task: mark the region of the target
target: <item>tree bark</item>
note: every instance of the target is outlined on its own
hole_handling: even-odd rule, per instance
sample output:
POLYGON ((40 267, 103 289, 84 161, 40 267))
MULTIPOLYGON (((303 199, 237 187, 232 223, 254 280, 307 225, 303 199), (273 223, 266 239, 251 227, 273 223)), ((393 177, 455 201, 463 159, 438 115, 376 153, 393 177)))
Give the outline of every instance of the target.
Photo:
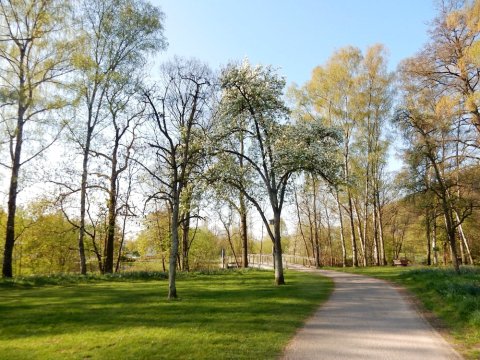
POLYGON ((377 205, 376 209, 378 222, 378 232, 379 238, 378 240, 380 248, 380 265, 384 266, 385 265, 387 264, 385 250, 384 234, 383 223, 382 211, 381 210, 379 198, 379 193, 377 189, 376 193, 377 199, 377 205))
POLYGON ((2 271, 3 277, 9 278, 13 277, 13 254, 15 239, 15 227, 16 205, 18 190, 18 181, 21 164, 20 159, 23 140, 23 129, 24 121, 23 119, 25 110, 19 105, 17 123, 17 130, 15 148, 13 156, 8 198, 7 217, 6 235, 5 239, 4 256, 2 271))
POLYGON ((179 196, 174 194, 174 200, 172 205, 171 230, 171 246, 169 262, 169 271, 168 278, 169 282, 168 287, 168 299, 177 299, 176 281, 177 259, 179 247, 179 196))
POLYGON ((298 227, 301 235, 304 242, 307 258, 310 258, 310 255, 307 241, 303 228, 301 221, 300 210, 300 208, 298 200, 297 190, 295 186, 294 187, 294 199, 296 207, 297 218, 298 222, 298 227))
POLYGON ((274 248, 275 282, 276 285, 284 285, 285 283, 283 269, 282 253, 281 240, 281 234, 280 223, 281 225, 280 211, 274 211, 274 248))
POLYGON ((114 253, 115 233, 116 221, 117 213, 116 215, 117 201, 117 183, 118 179, 117 166, 117 159, 118 139, 116 139, 113 151, 112 152, 112 158, 110 180, 110 184, 108 204, 108 212, 107 235, 105 247, 105 252, 104 269, 105 273, 113 273, 114 253))
POLYGON ((336 198, 339 215, 340 229, 340 237, 342 249, 342 266, 346 268, 346 256, 347 258, 346 251, 346 246, 345 242, 344 229, 343 214, 341 204, 340 202, 338 189, 336 189, 336 198))
MULTIPOLYGON (((247 268, 249 264, 248 263, 248 241, 247 218, 247 208, 244 194, 240 192, 239 199, 239 206, 240 228, 240 233, 242 241, 242 264, 243 268, 247 268)), ((239 157, 239 164, 242 171, 244 166, 244 160, 243 156, 245 151, 244 137, 242 132, 241 134, 240 143, 240 152, 242 156, 239 157)))
POLYGON ((430 215, 431 211, 427 206, 425 213, 426 235, 427 245, 426 243, 427 255, 427 265, 431 266, 431 219, 430 215))
POLYGON ((86 264, 86 260, 84 244, 85 232, 86 203, 87 182, 88 174, 88 162, 90 149, 91 137, 91 128, 88 124, 86 143, 85 141, 85 147, 83 151, 82 172, 81 178, 80 201, 80 221, 78 231, 78 244, 80 264, 80 273, 85 276, 87 272, 86 264))
POLYGON ((357 249, 356 242, 355 229, 355 225, 353 215, 353 207, 351 193, 349 189, 348 191, 348 200, 349 212, 350 228, 351 232, 352 254, 352 263, 353 267, 358 267, 358 262, 357 249))
POLYGON ((26 85, 25 63, 26 61, 26 48, 19 46, 20 53, 19 58, 18 77, 19 85, 18 89, 19 95, 17 102, 17 107, 16 132, 15 137, 10 139, 11 143, 15 140, 15 145, 13 153, 11 156, 12 163, 11 168, 11 174, 8 195, 6 231, 2 272, 3 277, 9 278, 13 277, 13 253, 15 241, 15 219, 17 206, 18 182, 21 164, 21 154, 23 142, 23 135, 25 120, 25 114, 27 110, 26 85))
MULTIPOLYGON (((465 248, 466 255, 468 258, 469 263, 472 265, 474 264, 467 238, 466 237, 464 233, 462 225, 461 224, 458 226, 459 236, 460 234, 461 244, 463 241, 463 244, 465 248)), ((455 216, 458 224, 459 222, 460 224, 460 220, 457 212, 455 210, 455 216)), ((465 260, 464 263, 466 263, 465 260)))
POLYGON ((189 235, 190 231, 190 218, 191 214, 188 210, 184 215, 184 216, 181 227, 182 227, 182 270, 185 271, 189 271, 189 251, 190 243, 189 239, 190 239, 189 235))
POLYGON ((329 244, 330 256, 330 266, 334 266, 333 248, 332 241, 332 235, 330 219, 327 207, 325 207, 325 213, 327 225, 328 235, 329 244))
MULTIPOLYGON (((358 235, 360 239, 360 243, 362 254, 363 266, 366 267, 368 262, 367 259, 367 251, 366 232, 364 232, 364 229, 362 225, 362 221, 360 213, 358 210, 358 205, 356 200, 354 198, 353 203, 355 208, 355 212, 357 216, 357 229, 358 235)), ((366 226, 366 221, 365 224, 366 226)))
POLYGON ((239 210, 240 220, 240 233, 242 241, 242 267, 247 269, 249 265, 248 262, 248 238, 247 215, 247 209, 244 196, 241 192, 239 199, 240 203, 239 210))
POLYGON ((433 217, 432 236, 433 257, 433 263, 436 267, 438 264, 438 254, 437 239, 436 228, 437 230, 436 219, 436 208, 434 208, 433 217))

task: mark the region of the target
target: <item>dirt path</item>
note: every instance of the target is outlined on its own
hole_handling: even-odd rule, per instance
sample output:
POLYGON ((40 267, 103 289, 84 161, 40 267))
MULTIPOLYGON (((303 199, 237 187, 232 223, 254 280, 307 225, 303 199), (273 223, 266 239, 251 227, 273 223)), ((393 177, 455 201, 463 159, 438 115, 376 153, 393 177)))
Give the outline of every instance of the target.
POLYGON ((321 271, 321 274, 333 278, 336 287, 329 300, 322 306, 289 343, 284 353, 283 359, 296 359, 300 360, 315 359, 329 360, 335 359, 424 360, 462 359, 441 336, 427 323, 396 289, 384 281, 363 276, 331 271, 321 271))

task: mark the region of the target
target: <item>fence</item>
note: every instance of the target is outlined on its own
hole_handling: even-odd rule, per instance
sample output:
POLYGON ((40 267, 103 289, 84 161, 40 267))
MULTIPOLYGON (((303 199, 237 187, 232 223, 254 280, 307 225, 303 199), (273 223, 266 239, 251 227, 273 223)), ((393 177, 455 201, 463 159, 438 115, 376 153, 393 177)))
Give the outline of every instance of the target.
MULTIPOLYGON (((305 267, 314 266, 315 260, 314 258, 302 256, 283 254, 282 259, 283 267, 286 269, 295 265, 299 265, 305 267)), ((247 254, 249 267, 260 267, 264 266, 273 267, 273 254, 247 254)), ((236 259, 232 256, 226 256, 222 258, 221 263, 222 268, 230 268, 234 267, 243 266, 241 257, 236 259)))

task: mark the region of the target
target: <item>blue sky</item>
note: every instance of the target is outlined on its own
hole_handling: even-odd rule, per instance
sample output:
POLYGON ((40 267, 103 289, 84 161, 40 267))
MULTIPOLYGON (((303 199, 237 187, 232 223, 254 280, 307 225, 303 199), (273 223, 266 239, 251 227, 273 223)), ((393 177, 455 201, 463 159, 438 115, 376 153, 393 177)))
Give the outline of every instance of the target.
POLYGON ((286 77, 288 83, 294 82, 302 84, 309 79, 312 70, 315 66, 325 63, 335 50, 348 45, 356 46, 364 50, 367 46, 377 43, 383 43, 390 51, 390 68, 394 70, 400 60, 416 53, 427 39, 428 22, 435 17, 435 9, 434 0, 235 0, 152 0, 155 4, 160 6, 166 15, 165 25, 169 48, 157 57, 160 62, 176 55, 198 58, 207 63, 214 69, 226 64, 230 60, 240 60, 246 57, 253 63, 269 64, 279 68, 279 72, 286 77))

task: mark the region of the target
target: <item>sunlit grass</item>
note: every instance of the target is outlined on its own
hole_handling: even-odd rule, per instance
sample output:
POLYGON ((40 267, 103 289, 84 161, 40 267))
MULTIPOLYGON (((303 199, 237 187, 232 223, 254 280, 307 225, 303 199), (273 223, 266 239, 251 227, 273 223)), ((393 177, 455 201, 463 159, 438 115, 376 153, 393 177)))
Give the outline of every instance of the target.
POLYGON ((463 267, 459 275, 452 269, 416 267, 391 267, 346 268, 341 270, 382 278, 400 284, 409 290, 420 300, 424 307, 441 319, 455 340, 466 357, 470 359, 480 359, 480 267, 463 267))
MULTIPOLYGON (((42 281, 22 281, 15 283, 1 283, 0 294, 0 359, 274 359, 278 356, 295 331, 328 295, 332 288, 332 281, 316 275, 292 272, 286 272, 287 286, 274 287, 272 273, 264 271, 225 271, 208 274, 181 275, 178 281, 179 301, 166 301, 167 281, 158 279, 142 280, 140 276, 135 279, 115 279, 67 277, 60 281, 61 285, 39 285, 42 281)), ((55 282, 50 278, 50 284, 55 282)))

